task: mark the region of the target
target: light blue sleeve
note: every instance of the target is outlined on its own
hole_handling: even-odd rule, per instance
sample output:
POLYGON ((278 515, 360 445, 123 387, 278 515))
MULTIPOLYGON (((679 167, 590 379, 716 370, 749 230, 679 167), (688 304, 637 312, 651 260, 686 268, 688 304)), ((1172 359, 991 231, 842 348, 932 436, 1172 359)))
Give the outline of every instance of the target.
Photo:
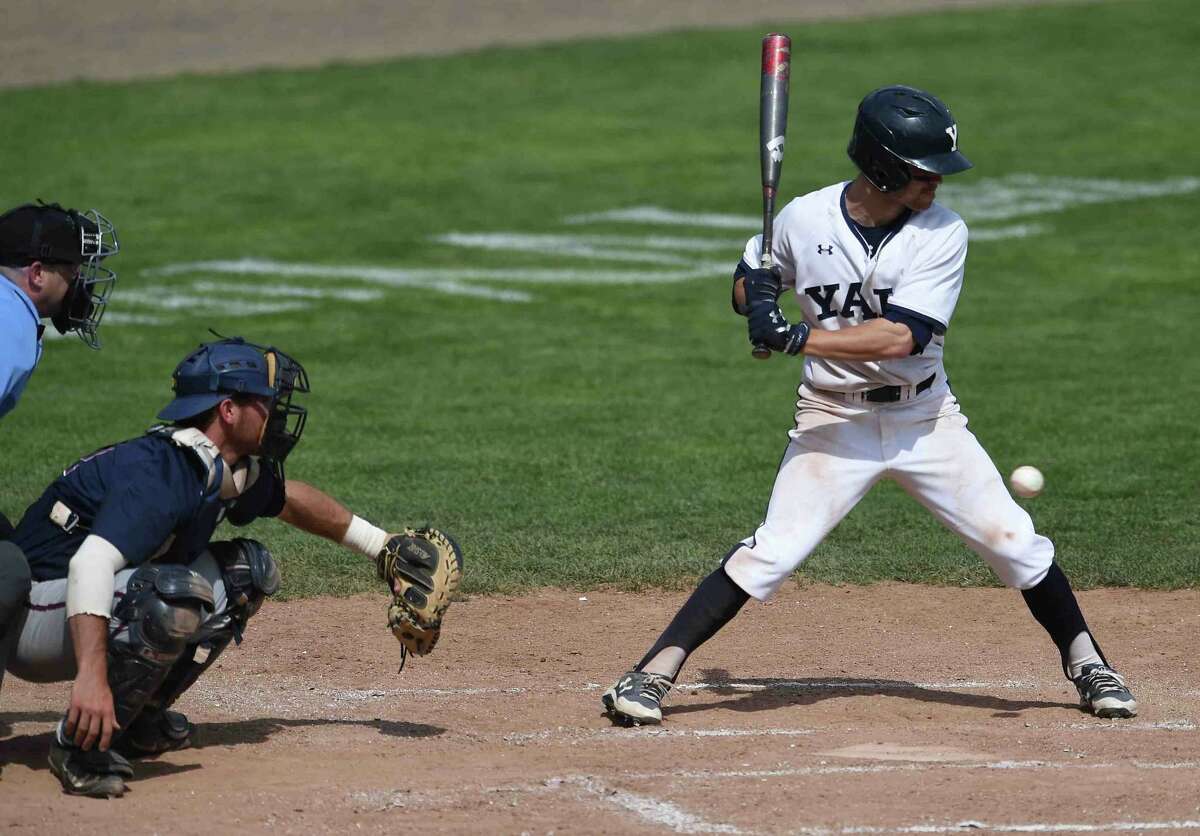
POLYGON ((0 418, 12 410, 16 405, 37 362, 39 353, 35 327, 28 311, 20 304, 7 304, 5 300, 0 300, 0 418))

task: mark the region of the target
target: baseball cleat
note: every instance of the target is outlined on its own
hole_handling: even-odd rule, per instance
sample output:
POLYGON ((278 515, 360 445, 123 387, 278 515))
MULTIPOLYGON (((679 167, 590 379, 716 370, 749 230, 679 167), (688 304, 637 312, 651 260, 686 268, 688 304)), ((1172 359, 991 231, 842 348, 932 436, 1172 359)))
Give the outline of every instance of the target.
POLYGON ((1136 716, 1137 704, 1132 694, 1127 687, 1122 676, 1103 664, 1084 665, 1080 676, 1073 680, 1080 694, 1080 707, 1100 718, 1127 718, 1136 716))
POLYGON ((190 737, 195 728, 183 713, 161 709, 141 713, 120 736, 112 747, 127 758, 134 758, 152 756, 169 751, 185 748, 190 744, 190 737))
POLYGON ((111 749, 105 753, 93 748, 87 751, 59 743, 56 736, 51 742, 49 760, 50 770, 61 781, 65 793, 100 798, 113 798, 122 796, 127 789, 123 779, 133 777, 133 768, 126 759, 111 749))
POLYGON ((648 724, 660 724, 662 720, 661 703, 674 683, 664 675, 634 671, 625 674, 602 695, 602 702, 607 714, 614 722, 628 726, 648 724))

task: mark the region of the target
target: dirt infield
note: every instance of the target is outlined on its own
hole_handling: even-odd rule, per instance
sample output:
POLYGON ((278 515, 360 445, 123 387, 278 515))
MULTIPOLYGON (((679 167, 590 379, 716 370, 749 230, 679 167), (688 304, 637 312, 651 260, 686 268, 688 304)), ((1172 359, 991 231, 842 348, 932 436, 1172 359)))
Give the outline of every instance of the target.
POLYGON ((883 585, 865 588, 788 585, 770 605, 753 604, 686 667, 661 728, 613 728, 599 710, 600 689, 637 658, 681 602, 684 595, 544 592, 525 599, 479 598, 454 605, 441 647, 396 675, 398 646, 383 629, 383 596, 267 604, 245 639, 179 703, 198 725, 195 747, 143 762, 126 798, 111 802, 65 797, 45 765, 48 731, 65 705, 66 686, 34 686, 9 678, 0 697, 0 802, 6 832, 118 832, 268 832, 743 833, 877 833, 1019 828, 1020 832, 1200 830, 1200 670, 1193 651, 1200 628, 1200 590, 1167 593, 1115 590, 1082 593, 1082 603, 1107 651, 1133 682, 1143 710, 1133 721, 1101 721, 1079 712, 1049 643, 1013 591, 883 585))
POLYGON ((67 0, 5 0, 0 39, 0 87, 33 85, 77 79, 123 80, 190 72, 212 73, 267 67, 312 67, 335 61, 369 61, 409 55, 440 54, 492 46, 510 46, 583 37, 636 34, 717 26, 746 26, 899 14, 924 10, 1041 3, 1046 0, 662 0, 539 0, 438 0, 340 0, 337 4, 318 0, 173 0, 169 3, 140 0, 113 0, 99 5, 67 0))

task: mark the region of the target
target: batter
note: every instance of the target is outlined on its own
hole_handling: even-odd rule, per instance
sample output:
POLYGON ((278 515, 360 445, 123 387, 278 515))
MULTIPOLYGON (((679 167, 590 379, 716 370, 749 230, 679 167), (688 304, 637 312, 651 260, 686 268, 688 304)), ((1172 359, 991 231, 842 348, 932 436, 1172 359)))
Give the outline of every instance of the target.
POLYGON ((790 442, 778 470, 765 520, 705 579, 639 664, 604 693, 603 706, 613 720, 625 724, 660 723, 662 702, 690 654, 732 619, 750 597, 766 601, 879 479, 893 479, 986 561, 1003 583, 1020 590, 1030 610, 1058 646, 1065 674, 1078 688, 1081 707, 1101 717, 1133 717, 1137 705, 1124 680, 1108 664, 1085 621, 1048 538, 1037 533, 1030 517, 1010 496, 997 469, 968 427, 942 366, 945 338, 962 285, 968 242, 967 226, 956 213, 934 202, 941 179, 972 167, 958 148, 958 124, 938 98, 911 87, 891 86, 868 93, 860 105, 847 153, 860 172, 852 182, 834 184, 791 201, 773 222, 773 271, 752 268, 761 263, 761 235, 749 240, 734 276, 733 308, 747 318, 750 341, 786 355, 804 355, 803 375, 790 442), (801 311, 800 321, 791 324, 777 303, 781 290, 789 290, 801 311))

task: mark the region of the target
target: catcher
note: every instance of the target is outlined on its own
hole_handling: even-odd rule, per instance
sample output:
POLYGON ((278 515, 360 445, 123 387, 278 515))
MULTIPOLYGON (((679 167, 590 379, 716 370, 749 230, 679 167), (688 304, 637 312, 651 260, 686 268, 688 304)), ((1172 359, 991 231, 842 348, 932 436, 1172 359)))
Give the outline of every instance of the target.
POLYGON ((310 389, 304 367, 283 352, 234 338, 203 344, 179 363, 173 375, 175 397, 157 416, 169 423, 152 427, 145 435, 97 450, 68 467, 27 510, 1 560, 26 559, 34 580, 27 609, 0 638, 10 649, 8 671, 34 683, 73 680, 69 707, 51 739, 49 762, 67 793, 99 797, 120 797, 133 772, 129 759, 186 746, 194 729, 185 716, 169 709, 232 642, 240 642, 249 619, 280 586, 277 562, 260 542, 248 539, 209 542, 221 520, 241 527, 260 517, 277 517, 302 530, 335 541, 372 559, 393 594, 387 621, 406 653, 428 654, 438 639, 442 617, 461 579, 462 557, 456 544, 437 530, 423 529, 390 534, 355 515, 322 491, 284 476, 283 463, 301 436, 308 413, 294 399, 310 389))

